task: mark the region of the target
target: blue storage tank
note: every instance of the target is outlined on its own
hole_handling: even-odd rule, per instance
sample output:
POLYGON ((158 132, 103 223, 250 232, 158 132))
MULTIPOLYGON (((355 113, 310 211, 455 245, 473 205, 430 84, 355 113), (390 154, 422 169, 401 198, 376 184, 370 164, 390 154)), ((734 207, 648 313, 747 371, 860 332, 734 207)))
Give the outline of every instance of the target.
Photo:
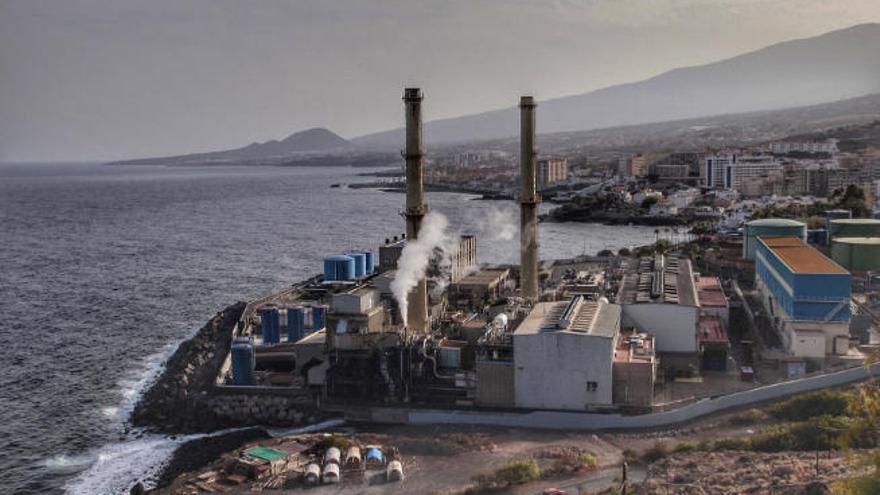
POLYGON ((312 332, 317 331, 325 328, 326 318, 327 306, 323 305, 312 305, 312 332))
POLYGON ((365 253, 361 252, 355 252, 347 255, 354 259, 354 277, 363 277, 366 273, 366 257, 365 253))
POLYGON ((342 255, 332 255, 324 258, 324 281, 346 281, 354 278, 356 269, 354 257, 342 255))
POLYGON ((371 275, 374 271, 374 260, 372 251, 364 251, 366 267, 366 274, 371 275))
POLYGON ((231 358, 233 385, 251 385, 254 383, 253 372, 255 365, 255 355, 253 343, 249 338, 236 338, 231 347, 231 358))
POLYGON ((305 336, 305 312, 302 306, 295 305, 287 307, 287 318, 288 340, 290 342, 296 342, 305 336))
POLYGON ((264 344, 272 344, 280 342, 280 315, 279 311, 276 307, 267 306, 260 308, 262 335, 264 344))

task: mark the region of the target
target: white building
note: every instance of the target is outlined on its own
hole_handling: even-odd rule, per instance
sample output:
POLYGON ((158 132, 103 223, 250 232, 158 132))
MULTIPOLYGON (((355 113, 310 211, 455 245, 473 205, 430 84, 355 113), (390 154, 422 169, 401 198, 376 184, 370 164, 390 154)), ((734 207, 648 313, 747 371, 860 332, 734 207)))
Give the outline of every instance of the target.
POLYGON ((701 194, 699 190, 695 188, 688 188, 679 190, 669 195, 668 198, 678 209, 683 209, 689 206, 699 198, 701 194))
POLYGON ((586 301, 581 297, 576 297, 569 302, 552 302, 538 303, 514 332, 514 372, 515 406, 523 408, 576 410, 584 410, 594 406, 607 406, 612 404, 613 387, 612 382, 614 353, 619 335, 622 309, 618 305, 586 301))
POLYGON ((638 331, 654 335, 657 352, 661 354, 661 365, 672 368, 682 368, 695 362, 699 352, 698 337, 699 302, 690 260, 659 255, 652 258, 642 258, 623 278, 616 302, 622 305, 622 324, 626 327, 635 327, 638 331))
POLYGON ((781 173, 783 169, 782 164, 772 157, 760 155, 747 156, 731 152, 722 152, 706 157, 704 178, 706 187, 717 189, 735 190, 740 191, 746 184, 775 172, 781 173))
POLYGON ((768 148, 771 153, 778 154, 786 154, 792 152, 819 153, 826 153, 833 154, 838 153, 837 140, 831 140, 812 142, 805 141, 779 142, 774 142, 769 144, 768 148))

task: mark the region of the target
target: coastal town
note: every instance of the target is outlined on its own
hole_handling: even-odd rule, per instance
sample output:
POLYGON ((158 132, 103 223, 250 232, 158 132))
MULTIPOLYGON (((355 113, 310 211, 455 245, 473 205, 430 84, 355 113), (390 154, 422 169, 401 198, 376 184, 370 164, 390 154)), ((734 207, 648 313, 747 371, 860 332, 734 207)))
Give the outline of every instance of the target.
MULTIPOLYGON (((775 141, 751 148, 663 154, 646 152, 597 167, 575 169, 565 157, 539 158, 536 147, 535 104, 529 96, 521 99, 520 171, 502 164, 509 158, 499 153, 470 154, 425 165, 421 126, 422 91, 406 89, 405 232, 389 236, 382 244, 325 255, 321 274, 276 293, 228 308, 170 360, 165 374, 134 409, 133 424, 165 431, 197 431, 249 425, 288 427, 336 418, 363 428, 315 435, 294 433, 252 443, 209 464, 210 468, 181 474, 166 490, 182 494, 273 489, 295 490, 315 485, 397 487, 425 487, 424 450, 480 450, 478 445, 444 447, 376 427, 380 425, 429 425, 503 427, 580 431, 670 427, 714 413, 722 414, 770 400, 860 381, 873 372, 862 364, 879 347, 877 271, 880 267, 880 220, 872 218, 880 179, 873 176, 880 150, 835 139, 775 141), (477 235, 447 235, 445 217, 428 209, 423 195, 429 183, 458 188, 491 186, 496 194, 516 196, 521 208, 520 264, 477 264, 477 235), (538 221, 644 221, 658 225, 652 245, 555 260, 538 260, 538 221), (558 206, 539 218, 537 205, 546 198, 558 206)), ((534 464, 548 476, 566 480, 625 461, 621 447, 602 454, 595 440, 582 440, 581 447, 560 443, 555 468, 534 464)), ((510 469, 531 470, 533 459, 515 459, 510 469)), ((506 486, 474 473, 478 482, 506 486)))

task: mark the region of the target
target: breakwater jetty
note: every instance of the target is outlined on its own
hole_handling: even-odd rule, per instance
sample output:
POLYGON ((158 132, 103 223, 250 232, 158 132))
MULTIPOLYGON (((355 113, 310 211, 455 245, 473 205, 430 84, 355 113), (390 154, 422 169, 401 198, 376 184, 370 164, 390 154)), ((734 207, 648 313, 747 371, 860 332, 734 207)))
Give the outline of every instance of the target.
POLYGON ((164 365, 163 371, 154 383, 148 388, 135 406, 131 416, 131 425, 160 433, 175 434, 207 432, 229 428, 249 426, 295 426, 322 419, 328 415, 319 412, 311 398, 303 394, 275 394, 252 390, 215 386, 215 380, 229 352, 232 334, 246 307, 246 302, 237 302, 217 313, 190 339, 182 343, 164 365))

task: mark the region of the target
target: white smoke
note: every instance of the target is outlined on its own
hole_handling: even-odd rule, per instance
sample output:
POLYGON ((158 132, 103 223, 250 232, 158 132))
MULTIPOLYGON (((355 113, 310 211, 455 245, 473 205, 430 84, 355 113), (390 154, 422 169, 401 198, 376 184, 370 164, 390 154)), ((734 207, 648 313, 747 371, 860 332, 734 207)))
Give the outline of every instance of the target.
POLYGON ((477 220, 480 231, 486 234, 489 240, 494 241, 511 241, 518 235, 519 227, 517 220, 517 209, 512 206, 499 207, 492 204, 486 214, 477 220))
POLYGON ((451 238, 447 233, 448 221, 446 217, 440 213, 432 211, 425 215, 416 239, 408 239, 398 261, 396 274, 390 285, 391 290, 398 304, 402 320, 406 325, 408 314, 408 297, 410 293, 420 280, 425 277, 432 258, 438 248, 447 251, 451 238))

